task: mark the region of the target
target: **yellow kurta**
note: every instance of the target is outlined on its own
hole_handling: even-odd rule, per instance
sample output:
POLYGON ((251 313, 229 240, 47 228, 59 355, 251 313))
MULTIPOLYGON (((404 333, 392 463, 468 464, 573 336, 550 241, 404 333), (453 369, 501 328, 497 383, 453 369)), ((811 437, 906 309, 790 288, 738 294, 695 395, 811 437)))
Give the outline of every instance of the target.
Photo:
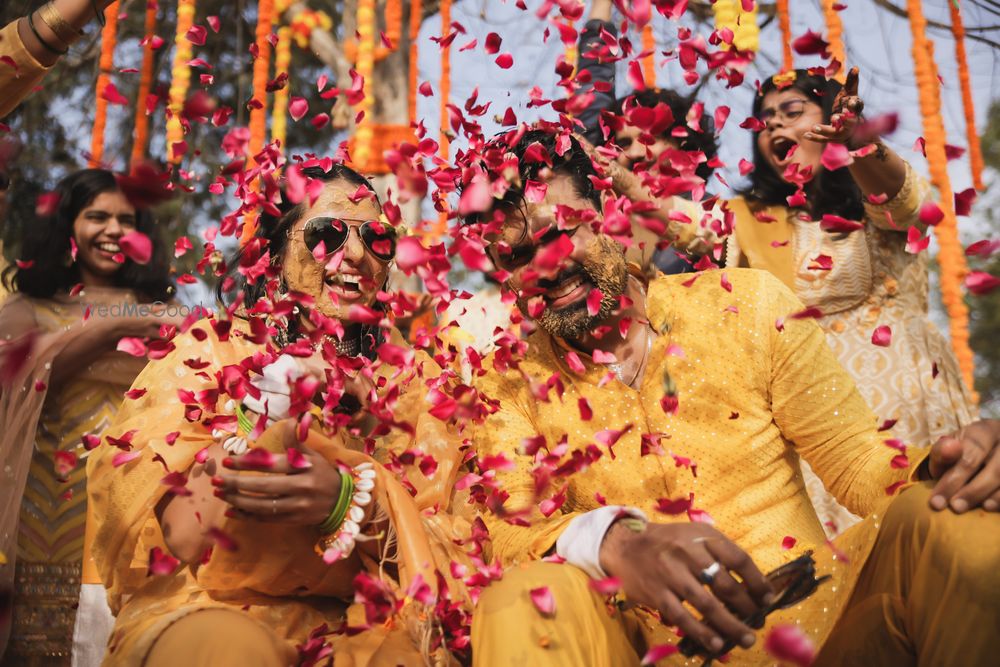
MULTIPOLYGON (((150 364, 134 384, 148 391, 141 399, 126 403, 109 432, 117 436, 135 430, 131 445, 142 454, 136 461, 117 467, 112 463, 119 449, 104 445, 95 451, 88 466, 90 498, 98 530, 93 552, 117 617, 106 664, 141 665, 154 641, 174 622, 198 610, 217 607, 244 611, 290 645, 304 642, 310 631, 325 623, 334 628, 347 620, 356 627, 364 622, 362 606, 349 607, 354 595, 353 578, 364 569, 377 573, 377 564, 362 561, 357 550, 349 559, 329 566, 313 551, 318 535, 313 527, 227 520, 221 528, 236 540, 239 548, 232 553, 216 547, 206 565, 181 567, 171 576, 147 576, 150 550, 157 547, 168 553, 154 508, 168 490, 160 481, 167 471, 188 471, 198 452, 214 443, 210 429, 201 423, 210 413, 189 422, 177 391, 215 391, 220 385, 216 375, 227 365, 238 364, 264 348, 243 338, 243 328, 237 325, 227 341, 220 342, 210 326, 198 324, 200 341, 192 331, 173 340, 177 348, 163 360, 150 364), (178 433, 172 445, 166 442, 170 433, 178 433)), ((441 371, 425 357, 419 357, 413 369, 392 381, 406 390, 392 413, 397 422, 412 425, 413 432, 395 429, 380 442, 386 453, 420 447, 435 458, 439 466, 430 480, 415 468, 401 470, 417 493, 417 505, 404 493, 403 503, 414 507, 394 516, 392 507, 383 507, 393 520, 401 517, 412 522, 403 527, 414 532, 399 536, 400 553, 426 553, 424 531, 439 538, 430 548, 434 557, 421 557, 415 566, 399 560, 401 578, 411 577, 436 563, 446 572, 453 532, 460 531, 460 520, 445 516, 461 456, 443 423, 427 415, 421 377, 433 378, 441 371), (418 551, 406 551, 415 542, 418 551), (418 520, 417 507, 425 509, 418 520)), ((399 641, 386 637, 413 627, 385 625, 353 637, 334 637, 338 651, 362 663, 374 652, 399 641)), ((405 640, 402 661, 420 660, 418 645, 405 640)), ((385 493, 381 480, 376 491, 385 493)))
MULTIPOLYGON (((112 350, 92 360, 91 364, 56 388, 47 388, 50 364, 40 359, 33 360, 38 371, 26 382, 28 397, 11 396, 10 415, 4 415, 29 424, 4 424, 11 430, 3 438, 24 441, 5 454, 5 465, 16 468, 15 460, 30 452, 30 462, 25 481, 18 522, 14 620, 11 645, 6 658, 19 664, 69 664, 76 608, 79 599, 87 512, 87 481, 85 461, 88 454, 83 443, 83 436, 100 436, 115 416, 125 392, 146 361, 112 350), (64 477, 58 473, 57 456, 77 456, 78 463, 68 469, 64 477)), ((14 339, 30 330, 38 331, 43 341, 36 349, 59 350, 74 336, 72 328, 83 320, 85 304, 135 302, 135 295, 124 289, 91 289, 77 298, 60 295, 49 301, 14 295, 0 313, 0 331, 14 339)))
POLYGON ((18 19, 0 29, 0 57, 10 58, 10 62, 0 63, 0 90, 4 91, 0 104, 0 119, 12 111, 32 90, 49 70, 35 59, 26 49, 18 33, 18 19))
MULTIPOLYGON (((485 375, 480 388, 487 396, 500 400, 500 407, 476 436, 480 459, 503 452, 516 462, 515 470, 498 475, 510 496, 505 506, 513 510, 534 506, 531 458, 515 453, 524 439, 542 434, 550 448, 567 437, 570 452, 595 444, 603 455, 586 469, 554 482, 554 488, 567 483, 565 504, 547 520, 536 512, 531 527, 517 526, 487 515, 495 557, 505 566, 538 559, 549 550, 572 517, 606 503, 639 507, 656 522, 686 521, 688 517, 659 514, 656 500, 693 497, 693 507, 752 556, 764 572, 814 548, 821 573, 832 574, 834 579, 796 608, 774 615, 771 621, 797 622, 819 643, 826 637, 848 597, 877 534, 876 515, 846 533, 835 544, 847 560, 836 562, 806 491, 798 460, 805 458, 844 505, 864 516, 875 513, 888 498, 886 488, 905 478, 907 471, 889 466, 897 452, 883 444, 890 434, 877 432, 875 417, 831 352, 819 327, 811 320, 789 318, 803 307, 787 288, 766 272, 735 269, 660 278, 649 285, 646 308, 653 330, 666 332, 656 338, 639 392, 613 380, 599 387, 607 367, 588 366, 585 375, 576 375, 564 362, 562 346, 542 331, 529 338, 529 353, 519 367, 532 381, 543 384, 558 371, 566 388, 561 400, 553 390, 547 403, 534 398, 525 379, 515 371, 485 375), (662 410, 663 378, 667 371, 678 389, 679 408, 672 417, 662 410), (643 453, 643 434, 661 434, 662 455, 643 453), (630 428, 610 449, 602 443, 601 431, 630 428), (593 411, 592 420, 581 420, 579 400, 586 399, 593 411), (792 549, 782 547, 787 537, 796 540, 792 549), (721 286, 725 275, 733 291, 721 286)), ((675 639, 661 625, 649 622, 644 630, 654 644, 675 639)), ((758 647, 740 660, 765 660, 758 647)))
MULTIPOLYGON (((950 346, 928 316, 928 252, 907 252, 907 229, 915 227, 925 234, 927 228, 919 219, 920 207, 929 199, 929 185, 908 166, 902 190, 884 204, 865 203, 865 228, 850 234, 832 234, 822 231, 818 223, 802 218, 787 207, 773 206, 766 209, 775 222, 760 222, 740 202, 733 208, 737 215, 729 263, 769 270, 785 282, 806 305, 817 307, 824 314, 817 320, 841 365, 850 373, 863 397, 880 420, 895 420, 894 433, 910 445, 923 446, 974 421, 977 413, 950 346), (881 325, 891 329, 891 342, 887 347, 872 345, 872 334, 881 325), (816 259, 824 256, 830 259, 829 267, 816 259)), ((807 481, 821 518, 842 530, 857 520, 839 507, 814 476, 807 471, 807 481)))

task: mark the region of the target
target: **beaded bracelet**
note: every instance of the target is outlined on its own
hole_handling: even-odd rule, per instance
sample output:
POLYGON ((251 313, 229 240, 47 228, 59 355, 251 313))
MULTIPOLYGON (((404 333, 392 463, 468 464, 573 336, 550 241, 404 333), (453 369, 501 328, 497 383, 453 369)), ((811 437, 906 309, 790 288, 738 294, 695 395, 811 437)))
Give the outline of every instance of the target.
POLYGON ((364 519, 367 506, 371 504, 376 473, 372 464, 365 462, 352 469, 350 475, 342 473, 341 493, 337 504, 328 519, 321 524, 320 530, 326 533, 317 543, 316 552, 321 555, 326 563, 331 564, 351 554, 361 532, 361 524, 364 519), (350 500, 346 503, 341 501, 346 498, 350 500), (340 510, 346 504, 346 510, 340 510), (325 531, 332 526, 333 530, 325 531))

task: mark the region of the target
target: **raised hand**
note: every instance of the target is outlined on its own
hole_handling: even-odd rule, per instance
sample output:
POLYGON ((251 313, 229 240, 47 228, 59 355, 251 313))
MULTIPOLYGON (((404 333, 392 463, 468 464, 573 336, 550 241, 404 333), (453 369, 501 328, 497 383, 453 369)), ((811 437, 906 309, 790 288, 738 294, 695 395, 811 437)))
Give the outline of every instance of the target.
POLYGON ((861 114, 865 105, 858 95, 858 67, 853 67, 846 77, 845 84, 834 99, 830 121, 828 124, 818 124, 813 127, 811 132, 807 132, 803 135, 806 139, 821 143, 831 143, 850 144, 856 130, 861 123, 861 114))
POLYGON ((748 618, 771 601, 774 591, 748 555, 720 532, 703 523, 647 524, 643 530, 636 530, 626 521, 619 521, 608 531, 601 548, 601 567, 610 575, 618 578, 627 599, 658 610, 665 623, 676 626, 714 653, 722 649, 727 641, 746 648, 755 642, 755 628, 748 627, 738 618, 748 618), (703 615, 701 620, 695 618, 684 606, 685 601, 703 615))
POLYGON ((326 519, 339 499, 341 480, 339 469, 320 455, 296 440, 295 434, 296 422, 290 418, 282 427, 282 441, 286 450, 285 454, 262 453, 265 450, 253 450, 241 456, 225 458, 221 463, 228 472, 222 472, 211 480, 216 489, 215 495, 232 507, 230 515, 247 520, 305 525, 318 525, 326 519), (239 471, 257 471, 263 474, 239 474, 239 471))

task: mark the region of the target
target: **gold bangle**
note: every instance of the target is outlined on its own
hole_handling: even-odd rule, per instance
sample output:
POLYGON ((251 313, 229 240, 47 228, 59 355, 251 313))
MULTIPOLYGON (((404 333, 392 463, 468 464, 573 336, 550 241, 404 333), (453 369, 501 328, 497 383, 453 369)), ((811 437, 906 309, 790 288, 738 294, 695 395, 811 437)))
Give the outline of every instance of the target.
POLYGON ((51 1, 39 8, 39 16, 56 37, 62 41, 64 45, 69 46, 83 35, 83 31, 75 30, 61 14, 51 1))

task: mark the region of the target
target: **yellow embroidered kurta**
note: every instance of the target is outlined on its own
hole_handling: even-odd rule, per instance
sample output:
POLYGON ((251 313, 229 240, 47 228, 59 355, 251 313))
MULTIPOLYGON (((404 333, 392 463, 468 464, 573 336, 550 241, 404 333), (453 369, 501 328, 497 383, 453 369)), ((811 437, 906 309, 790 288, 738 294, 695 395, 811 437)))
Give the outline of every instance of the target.
MULTIPOLYGON (((560 464, 596 445, 602 456, 580 472, 553 480, 553 489, 566 484, 564 505, 546 520, 536 511, 530 527, 517 526, 487 515, 494 555, 504 566, 541 558, 573 517, 606 503, 639 507, 658 522, 685 521, 689 518, 657 512, 657 500, 693 497, 694 518, 708 520, 748 552, 764 572, 814 548, 821 573, 833 574, 833 580, 796 608, 773 615, 771 622, 797 622, 819 643, 826 637, 848 597, 877 534, 876 515, 849 531, 835 542, 847 561, 836 562, 806 491, 799 460, 806 459, 845 505, 863 516, 877 512, 887 497, 886 489, 907 475, 889 464, 898 452, 883 444, 888 434, 876 432, 875 418, 827 346, 822 332, 813 321, 787 318, 803 308, 791 292, 766 272, 736 269, 724 272, 733 290, 722 287, 724 271, 659 278, 648 286, 647 315, 654 330, 663 332, 654 341, 640 391, 613 380, 599 386, 608 369, 590 365, 582 376, 567 367, 560 344, 541 331, 529 338, 529 353, 519 367, 533 383, 544 383, 558 371, 566 390, 560 399, 553 390, 547 402, 535 399, 525 378, 515 371, 486 374, 479 388, 501 406, 476 435, 480 459, 505 453, 515 464, 514 470, 497 474, 510 496, 505 505, 510 511, 535 506, 532 458, 516 453, 526 438, 543 435, 550 449, 566 437, 569 447, 560 464), (666 372, 676 385, 679 404, 676 414, 666 414, 660 404, 666 372), (593 418, 582 420, 579 401, 588 400, 593 418), (646 434, 655 435, 662 453, 643 443, 646 434), (609 448, 608 431, 628 430, 609 448), (787 537, 796 540, 793 549, 782 546, 787 537)), ((674 640, 673 633, 646 618, 644 630, 651 644, 674 640)), ((740 659, 765 661, 758 646, 740 659)))
MULTIPOLYGON (((894 433, 908 444, 923 446, 973 421, 977 414, 949 344, 928 317, 928 252, 907 253, 907 231, 911 226, 927 232, 918 215, 921 207, 929 198, 929 185, 908 166, 904 185, 894 198, 882 204, 865 203, 865 228, 847 235, 822 232, 818 223, 801 218, 786 207, 767 207, 767 213, 778 221, 770 223, 760 222, 738 206, 730 263, 774 271, 807 306, 818 307, 823 313, 818 322, 841 365, 851 374, 879 421, 895 420, 894 433), (872 333, 881 325, 891 329, 891 343, 885 347, 872 344, 872 333), (774 249, 770 240, 788 245, 774 249), (826 260, 816 260, 825 255, 832 268, 824 269, 826 260)), ((807 470, 810 490, 822 519, 833 522, 840 531, 854 523, 857 518, 846 512, 807 470)))
MULTIPOLYGON (((21 464, 14 462, 30 452, 30 462, 19 507, 15 592, 12 639, 7 658, 21 665, 69 663, 77 601, 79 597, 87 510, 87 482, 83 436, 100 436, 112 421, 127 389, 146 362, 114 350, 97 357, 92 364, 56 388, 47 388, 51 359, 73 336, 69 328, 82 322, 85 304, 135 302, 133 293, 117 289, 93 289, 78 297, 58 296, 50 301, 12 295, 0 315, 0 330, 14 339, 30 330, 38 331, 42 341, 36 345, 36 353, 44 357, 32 360, 35 371, 19 390, 23 395, 7 397, 5 404, 5 444, 18 441, 8 452, 5 446, 5 465, 16 468, 21 464), (77 456, 78 463, 68 466, 62 478, 56 456, 77 456)), ((12 488, 20 485, 14 480, 10 480, 12 488)))
MULTIPOLYGON (((310 631, 325 623, 334 628, 347 620, 355 627, 364 624, 362 605, 351 606, 354 577, 365 568, 378 576, 378 564, 362 560, 357 549, 350 558, 327 566, 313 549, 319 535, 313 527, 228 520, 220 527, 236 541, 239 549, 230 552, 216 546, 206 564, 180 567, 173 575, 147 576, 151 548, 168 551, 154 509, 168 490, 160 481, 167 471, 189 471, 199 451, 215 443, 209 428, 202 423, 211 410, 189 422, 178 391, 217 391, 220 371, 264 350, 243 337, 245 327, 237 323, 227 341, 220 342, 210 326, 200 322, 192 332, 176 337, 173 353, 149 365, 134 383, 148 393, 124 405, 109 433, 118 436, 133 430, 132 447, 142 453, 138 460, 116 467, 113 459, 120 450, 105 445, 95 451, 88 465, 90 498, 98 530, 93 553, 109 595, 109 602, 117 617, 105 665, 141 665, 154 641, 174 621, 200 609, 215 607, 243 610, 291 645, 304 642, 310 631), (178 434, 171 445, 167 441, 170 433, 178 434)), ((376 485, 377 501, 399 530, 399 577, 405 581, 420 573, 430 582, 429 567, 436 563, 445 571, 456 550, 450 540, 462 531, 461 520, 447 514, 451 490, 462 456, 443 423, 427 414, 422 378, 434 378, 440 370, 424 356, 418 356, 416 366, 391 382, 406 390, 394 407, 393 418, 400 424, 409 424, 414 430, 395 429, 379 441, 384 454, 416 448, 434 457, 438 465, 431 479, 422 474, 416 464, 399 471, 417 491, 416 505, 397 482, 394 486, 381 477, 376 485), (396 493, 396 505, 383 506, 384 493, 396 493)), ((388 638, 398 630, 415 632, 414 627, 387 624, 352 637, 333 637, 338 655, 364 663, 374 651, 392 651, 393 643, 403 647, 398 659, 409 664, 420 660, 419 644, 388 638)), ((337 458, 356 466, 362 454, 338 448, 337 458)), ((324 438, 312 448, 330 459, 334 444, 324 438)), ((220 396, 217 408, 220 412, 228 397, 220 396)), ((385 366, 382 372, 387 377, 394 369, 385 366)))
POLYGON ((11 61, 0 63, 0 88, 4 93, 0 103, 0 119, 12 111, 31 91, 49 70, 35 59, 26 49, 18 33, 18 19, 0 29, 0 57, 11 61))

